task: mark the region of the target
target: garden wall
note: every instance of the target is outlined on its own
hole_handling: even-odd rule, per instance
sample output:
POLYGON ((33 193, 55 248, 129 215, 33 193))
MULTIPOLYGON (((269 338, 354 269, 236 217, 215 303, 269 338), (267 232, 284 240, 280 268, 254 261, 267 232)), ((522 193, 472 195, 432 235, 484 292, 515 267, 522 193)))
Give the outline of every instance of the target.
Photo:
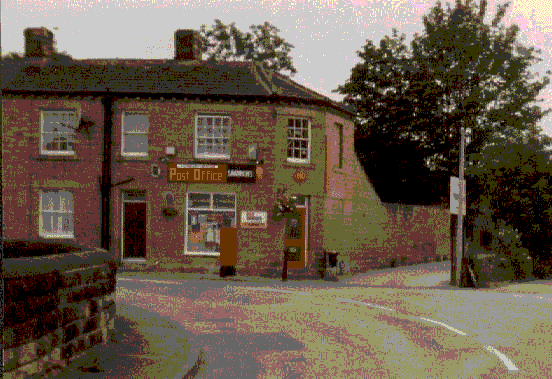
POLYGON ((60 375, 61 369, 76 359, 107 343, 114 335, 116 275, 116 258, 103 249, 85 251, 58 255, 4 259, 5 307, 4 330, 4 378, 52 378, 60 375))

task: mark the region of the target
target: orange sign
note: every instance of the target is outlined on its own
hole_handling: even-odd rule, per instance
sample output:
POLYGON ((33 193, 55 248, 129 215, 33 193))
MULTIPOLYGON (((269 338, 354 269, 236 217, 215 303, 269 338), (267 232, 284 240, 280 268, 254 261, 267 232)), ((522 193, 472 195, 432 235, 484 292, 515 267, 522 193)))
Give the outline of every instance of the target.
POLYGON ((174 182, 191 182, 214 183, 227 183, 227 168, 225 164, 180 164, 170 163, 168 166, 168 180, 174 182))

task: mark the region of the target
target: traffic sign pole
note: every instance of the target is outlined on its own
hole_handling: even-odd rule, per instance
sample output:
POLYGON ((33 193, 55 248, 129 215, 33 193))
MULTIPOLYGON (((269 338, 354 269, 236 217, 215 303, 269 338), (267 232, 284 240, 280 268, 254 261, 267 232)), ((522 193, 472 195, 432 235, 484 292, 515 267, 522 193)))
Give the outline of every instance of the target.
POLYGON ((464 129, 465 128, 461 127, 461 135, 459 167, 459 205, 457 222, 456 249, 456 286, 461 287, 462 260, 463 254, 463 214, 465 198, 464 167, 464 146, 465 142, 464 137, 464 129))

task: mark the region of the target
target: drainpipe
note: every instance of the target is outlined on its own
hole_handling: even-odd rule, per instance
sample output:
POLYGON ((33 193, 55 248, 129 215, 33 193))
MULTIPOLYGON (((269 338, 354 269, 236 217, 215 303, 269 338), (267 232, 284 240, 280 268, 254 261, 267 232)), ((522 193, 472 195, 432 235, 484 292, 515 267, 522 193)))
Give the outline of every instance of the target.
POLYGON ((111 246, 111 216, 110 212, 111 196, 111 165, 113 113, 113 97, 110 92, 109 88, 107 88, 107 93, 102 98, 102 104, 104 111, 104 137, 103 150, 102 173, 100 186, 102 202, 102 210, 101 243, 101 247, 109 251, 111 246))

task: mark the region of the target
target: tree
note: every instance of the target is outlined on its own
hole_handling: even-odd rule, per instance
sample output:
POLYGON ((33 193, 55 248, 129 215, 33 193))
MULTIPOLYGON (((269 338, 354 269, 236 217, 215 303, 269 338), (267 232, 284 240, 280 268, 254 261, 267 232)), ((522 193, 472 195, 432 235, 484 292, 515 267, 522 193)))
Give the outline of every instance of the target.
POLYGON ((200 31, 203 43, 203 51, 207 56, 207 60, 220 61, 252 61, 263 62, 267 68, 278 72, 289 71, 293 74, 297 73, 297 69, 293 66, 292 59, 289 54, 294 46, 286 41, 278 35, 279 29, 267 22, 263 24, 250 26, 251 32, 244 33, 237 28, 234 23, 227 25, 216 19, 214 24, 208 29, 205 24, 201 26, 200 31))
POLYGON ((478 9, 471 0, 463 2, 458 0, 454 9, 444 9, 439 2, 423 20, 424 30, 423 35, 416 35, 409 48, 405 42, 405 37, 394 30, 392 36, 384 37, 377 48, 370 40, 357 55, 363 60, 353 68, 350 79, 333 91, 345 95, 345 103, 354 105, 359 113, 360 135, 364 137, 381 136, 389 141, 411 140, 416 142, 424 152, 427 166, 434 170, 457 176, 459 136, 460 126, 464 126, 470 139, 466 149, 468 154, 477 153, 491 134, 509 125, 518 129, 536 128, 537 122, 548 113, 535 105, 537 95, 549 82, 548 76, 534 82, 528 68, 539 59, 534 48, 526 48, 515 42, 518 30, 515 25, 507 29, 500 24, 508 4, 498 6, 498 13, 490 26, 483 22, 487 2, 482 0, 478 9))

